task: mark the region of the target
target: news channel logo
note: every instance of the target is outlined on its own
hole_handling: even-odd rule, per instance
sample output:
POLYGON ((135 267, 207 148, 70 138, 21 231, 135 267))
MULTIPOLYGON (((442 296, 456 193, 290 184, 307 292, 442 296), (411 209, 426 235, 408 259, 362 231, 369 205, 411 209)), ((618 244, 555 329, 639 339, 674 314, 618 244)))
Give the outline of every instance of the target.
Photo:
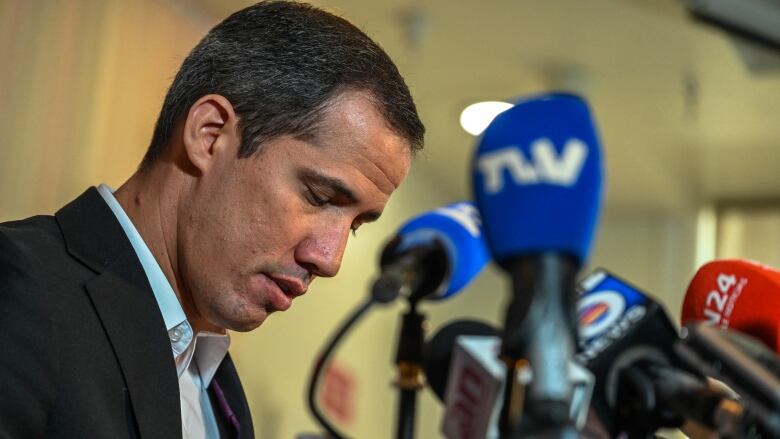
POLYGON ((613 325, 619 321, 626 308, 626 301, 622 294, 615 291, 607 290, 603 290, 594 292, 582 297, 578 304, 578 318, 581 340, 588 340, 598 336, 610 329, 613 325))

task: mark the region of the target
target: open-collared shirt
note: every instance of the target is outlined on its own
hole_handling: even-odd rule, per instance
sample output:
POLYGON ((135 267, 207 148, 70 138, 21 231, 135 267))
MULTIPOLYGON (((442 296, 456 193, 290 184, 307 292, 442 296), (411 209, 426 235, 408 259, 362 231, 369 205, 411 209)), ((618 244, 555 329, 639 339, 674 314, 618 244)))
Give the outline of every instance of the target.
POLYGON ((129 240, 144 270, 161 313, 167 330, 179 379, 182 429, 184 438, 220 438, 214 412, 207 391, 217 369, 226 355, 230 342, 229 335, 203 331, 195 334, 171 285, 150 250, 126 213, 113 195, 113 190, 102 183, 97 189, 116 217, 129 240))

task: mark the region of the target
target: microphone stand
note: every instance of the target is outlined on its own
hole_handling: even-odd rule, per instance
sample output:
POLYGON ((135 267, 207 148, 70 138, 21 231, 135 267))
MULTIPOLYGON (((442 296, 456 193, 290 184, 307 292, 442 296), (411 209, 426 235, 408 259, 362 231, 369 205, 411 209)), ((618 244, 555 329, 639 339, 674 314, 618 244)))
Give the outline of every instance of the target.
POLYGON ((374 285, 374 291, 392 291, 395 296, 400 294, 407 297, 409 308, 402 318, 395 359, 398 375, 394 383, 399 390, 396 438, 401 439, 412 439, 414 435, 416 400, 417 392, 423 387, 422 368, 424 340, 424 328, 426 316, 417 310, 418 303, 437 289, 449 273, 446 255, 442 248, 441 242, 435 241, 429 245, 408 251, 391 265, 385 263, 385 254, 381 263, 384 275, 374 285), (418 268, 425 267, 424 271, 418 268))
POLYGON ((576 292, 575 283, 580 264, 575 258, 553 252, 547 252, 536 255, 516 257, 502 263, 512 278, 513 290, 512 298, 506 312, 504 333, 502 338, 501 357, 508 367, 499 422, 500 438, 513 439, 517 437, 553 437, 560 438, 577 437, 568 413, 573 387, 568 374, 568 366, 573 357, 577 342, 576 292), (534 377, 529 386, 523 386, 517 379, 518 370, 529 363, 534 377))
POLYGON ((416 402, 417 392, 424 386, 422 375, 422 363, 424 339, 425 314, 419 313, 417 309, 418 300, 413 296, 409 296, 409 310, 402 315, 401 324, 395 360, 397 367, 398 375, 394 384, 399 391, 396 439, 412 439, 414 435, 416 402))

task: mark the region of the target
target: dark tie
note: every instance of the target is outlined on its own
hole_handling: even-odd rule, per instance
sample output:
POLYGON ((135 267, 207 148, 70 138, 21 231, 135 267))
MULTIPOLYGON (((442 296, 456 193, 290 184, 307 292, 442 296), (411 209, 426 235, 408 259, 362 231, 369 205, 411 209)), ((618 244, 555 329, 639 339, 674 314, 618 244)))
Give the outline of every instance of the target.
POLYGON ((224 418, 230 422, 234 428, 237 435, 241 430, 240 421, 230 406, 221 387, 215 377, 210 384, 214 392, 214 396, 216 397, 220 412, 224 418))

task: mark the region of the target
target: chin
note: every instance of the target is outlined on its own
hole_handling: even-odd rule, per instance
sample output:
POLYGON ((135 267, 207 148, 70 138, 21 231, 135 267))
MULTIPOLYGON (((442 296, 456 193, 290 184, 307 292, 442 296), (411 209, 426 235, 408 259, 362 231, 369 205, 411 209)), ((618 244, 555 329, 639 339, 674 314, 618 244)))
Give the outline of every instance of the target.
POLYGON ((238 324, 227 327, 229 330, 237 332, 248 332, 253 330, 260 326, 263 323, 264 319, 259 321, 245 322, 241 322, 238 324))
POLYGON ((251 315, 234 316, 222 318, 223 327, 229 330, 239 332, 248 332, 253 330, 260 326, 266 319, 269 313, 263 310, 259 310, 251 315))
POLYGON ((231 331, 242 332, 247 332, 255 329, 260 326, 274 310, 261 301, 253 302, 247 300, 242 295, 228 292, 225 292, 206 301, 202 309, 202 314, 205 319, 217 326, 231 331))

